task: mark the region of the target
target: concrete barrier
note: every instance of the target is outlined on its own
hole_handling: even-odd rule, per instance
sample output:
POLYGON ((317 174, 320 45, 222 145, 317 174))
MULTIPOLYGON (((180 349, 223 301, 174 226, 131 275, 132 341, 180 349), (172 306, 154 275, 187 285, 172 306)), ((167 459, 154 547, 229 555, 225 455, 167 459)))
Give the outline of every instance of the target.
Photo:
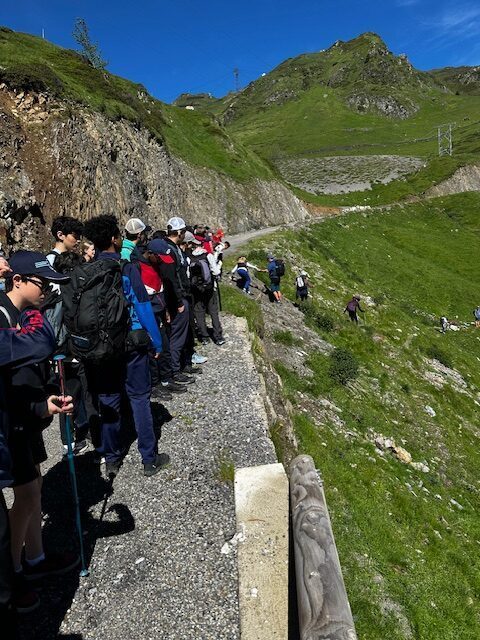
POLYGON ((282 464, 271 464, 235 470, 235 497, 237 528, 241 640, 288 640, 288 563, 289 489, 288 480, 282 464))

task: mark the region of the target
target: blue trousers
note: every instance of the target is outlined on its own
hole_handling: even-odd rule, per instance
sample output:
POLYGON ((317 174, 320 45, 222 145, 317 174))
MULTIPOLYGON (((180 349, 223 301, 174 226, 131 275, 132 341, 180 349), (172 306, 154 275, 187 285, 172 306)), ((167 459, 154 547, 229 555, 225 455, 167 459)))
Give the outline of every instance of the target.
POLYGON ((170 343, 171 366, 173 373, 179 372, 182 368, 182 353, 188 337, 190 319, 189 302, 184 298, 182 301, 185 307, 183 312, 179 314, 176 310, 171 314, 170 331, 169 339, 170 343))
POLYGON ((125 453, 125 445, 122 431, 121 408, 122 393, 125 392, 130 404, 138 439, 138 448, 144 464, 153 463, 158 451, 158 444, 154 429, 150 405, 151 387, 151 381, 148 356, 147 352, 136 351, 127 355, 124 365, 110 366, 108 372, 104 366, 96 367, 96 384, 101 426, 101 445, 96 450, 105 457, 106 462, 115 462, 121 459, 125 453))
POLYGON ((251 279, 250 275, 247 269, 243 267, 241 267, 237 269, 237 273, 240 277, 240 280, 238 282, 238 286, 248 292, 249 292, 250 289, 251 279))

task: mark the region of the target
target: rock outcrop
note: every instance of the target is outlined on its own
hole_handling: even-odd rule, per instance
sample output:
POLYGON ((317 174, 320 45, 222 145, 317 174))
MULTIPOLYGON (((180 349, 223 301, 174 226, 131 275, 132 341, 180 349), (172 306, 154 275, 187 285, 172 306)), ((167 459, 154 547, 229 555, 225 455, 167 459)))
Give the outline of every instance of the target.
POLYGON ((44 95, 16 93, 3 86, 0 91, 0 214, 1 218, 0 241, 13 246, 21 241, 23 247, 49 246, 48 232, 45 227, 58 214, 68 214, 84 219, 102 213, 114 213, 123 221, 134 215, 143 218, 155 227, 162 227, 170 215, 180 215, 192 222, 203 221, 213 226, 218 225, 231 232, 302 220, 309 214, 296 197, 279 182, 256 179, 240 182, 209 169, 191 165, 171 155, 165 147, 145 129, 139 128, 124 120, 114 122, 97 113, 52 100, 44 95))
POLYGON ((480 165, 467 165, 462 167, 461 167, 449 178, 434 186, 428 190, 425 194, 428 197, 435 197, 471 191, 480 191, 480 165))

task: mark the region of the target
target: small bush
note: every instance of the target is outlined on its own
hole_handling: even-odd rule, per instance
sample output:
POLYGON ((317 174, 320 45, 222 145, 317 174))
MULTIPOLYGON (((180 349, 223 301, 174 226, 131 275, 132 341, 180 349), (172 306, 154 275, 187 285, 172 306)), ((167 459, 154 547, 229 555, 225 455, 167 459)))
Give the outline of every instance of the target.
POLYGON ((405 394, 410 395, 411 393, 411 388, 409 384, 407 383, 402 383, 401 385, 401 389, 405 394))
POLYGON ((434 359, 438 361, 445 366, 449 368, 453 368, 453 364, 451 360, 449 355, 445 353, 442 349, 435 345, 432 345, 427 348, 425 352, 428 357, 434 359))
POLYGON ((337 348, 330 356, 330 366, 328 372, 331 379, 340 384, 345 385, 351 380, 357 378, 358 374, 359 366, 354 354, 347 349, 341 348, 337 348))
POLYGON ((309 300, 300 302, 298 306, 308 320, 320 330, 328 333, 333 331, 335 327, 333 319, 331 317, 317 309, 309 300))
POLYGON ((315 316, 315 322, 318 328, 326 332, 332 332, 334 329, 334 323, 331 317, 320 313, 315 316))
POLYGON ((386 299, 386 295, 384 293, 380 293, 373 297, 374 304, 377 305, 381 305, 385 303, 387 298, 386 299))

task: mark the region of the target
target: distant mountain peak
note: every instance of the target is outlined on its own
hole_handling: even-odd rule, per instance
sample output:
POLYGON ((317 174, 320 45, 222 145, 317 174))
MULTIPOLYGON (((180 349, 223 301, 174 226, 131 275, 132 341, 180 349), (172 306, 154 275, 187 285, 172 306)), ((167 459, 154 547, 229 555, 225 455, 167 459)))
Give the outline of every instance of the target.
POLYGON ((346 105, 354 111, 375 113, 394 118, 408 118, 419 109, 417 101, 420 95, 435 86, 439 90, 432 76, 414 69, 405 54, 396 55, 390 51, 381 37, 374 32, 367 32, 347 41, 338 40, 327 49, 318 52, 302 54, 284 61, 269 73, 252 82, 240 93, 225 99, 224 119, 227 123, 253 110, 263 110, 299 99, 307 92, 318 87, 335 90, 346 105))

